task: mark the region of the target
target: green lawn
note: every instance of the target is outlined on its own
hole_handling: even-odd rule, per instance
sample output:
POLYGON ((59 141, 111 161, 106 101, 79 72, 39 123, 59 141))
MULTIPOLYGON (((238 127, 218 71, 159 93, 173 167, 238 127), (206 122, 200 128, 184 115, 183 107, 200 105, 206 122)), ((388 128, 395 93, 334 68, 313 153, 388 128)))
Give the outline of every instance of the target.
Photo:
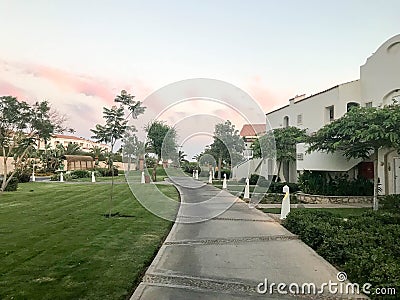
MULTIPOLYGON (((19 185, 18 191, 0 194, 0 299, 126 299, 134 289, 145 269, 150 263, 173 223, 156 217, 143 208, 132 195, 126 184, 116 184, 113 213, 118 212, 126 217, 117 217, 109 219, 103 216, 108 212, 109 184, 101 184, 26 183, 19 185)), ((161 186, 162 191, 178 200, 178 194, 173 186, 161 186)), ((136 189, 148 189, 151 185, 137 185, 136 189)))
MULTIPOLYGON (((346 218, 350 216, 355 216, 360 215, 367 211, 371 211, 373 209, 369 208, 291 208, 291 210, 299 210, 304 209, 316 211, 329 211, 338 215, 344 218, 346 218)), ((267 213, 280 214, 281 209, 279 208, 267 208, 265 209, 260 209, 264 212, 267 213)))

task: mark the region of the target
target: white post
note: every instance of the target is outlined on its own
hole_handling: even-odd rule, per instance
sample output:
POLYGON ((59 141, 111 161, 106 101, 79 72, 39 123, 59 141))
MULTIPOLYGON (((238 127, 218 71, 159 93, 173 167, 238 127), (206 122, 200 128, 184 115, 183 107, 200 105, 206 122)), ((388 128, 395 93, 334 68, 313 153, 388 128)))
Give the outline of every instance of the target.
POLYGON ((286 218, 290 211, 290 197, 289 188, 286 184, 283 188, 283 193, 284 191, 285 195, 282 202, 281 210, 281 214, 280 218, 281 220, 286 218))
POLYGON ((35 165, 33 165, 32 178, 32 182, 35 182, 35 172, 34 171, 35 165))
POLYGON ((210 169, 209 174, 209 178, 208 183, 211 184, 212 184, 212 179, 213 179, 212 175, 212 171, 210 169))
POLYGON ((91 172, 92 174, 91 173, 92 177, 92 181, 91 179, 92 183, 94 183, 96 182, 95 176, 95 172, 94 171, 91 172))
POLYGON ((64 182, 63 173, 64 172, 60 172, 60 182, 64 182))
POLYGON ((145 182, 145 178, 144 171, 142 171, 141 174, 141 184, 144 184, 145 182))
POLYGON ((193 170, 192 178, 194 179, 195 177, 195 170, 193 170))
POLYGON ((243 199, 245 200, 250 199, 249 184, 249 178, 246 178, 246 184, 245 188, 244 195, 243 199))
POLYGON ((227 189, 227 183, 226 174, 224 174, 223 184, 222 187, 223 189, 227 189))
POLYGON ((198 171, 196 168, 195 175, 195 179, 198 180, 199 179, 198 175, 198 171))

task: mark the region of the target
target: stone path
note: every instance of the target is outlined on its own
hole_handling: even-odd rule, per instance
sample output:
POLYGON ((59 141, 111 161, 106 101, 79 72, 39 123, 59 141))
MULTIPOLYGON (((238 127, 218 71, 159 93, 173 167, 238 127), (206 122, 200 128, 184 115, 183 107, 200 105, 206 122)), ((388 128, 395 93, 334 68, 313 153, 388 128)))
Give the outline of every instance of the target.
POLYGON ((273 219, 260 211, 248 208, 247 204, 228 193, 188 178, 172 178, 181 195, 182 201, 177 220, 170 233, 131 299, 283 299, 332 299, 343 298, 337 295, 284 295, 277 292, 276 287, 272 289, 273 293, 260 295, 256 287, 267 279, 269 283, 313 283, 318 287, 330 280, 337 282, 337 270, 273 219))

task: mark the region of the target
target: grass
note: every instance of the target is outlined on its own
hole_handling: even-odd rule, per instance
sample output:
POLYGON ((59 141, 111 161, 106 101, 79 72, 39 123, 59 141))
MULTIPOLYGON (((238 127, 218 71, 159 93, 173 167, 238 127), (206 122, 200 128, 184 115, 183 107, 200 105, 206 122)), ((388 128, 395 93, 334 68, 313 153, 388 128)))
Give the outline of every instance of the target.
MULTIPOLYGON (((113 212, 118 212, 125 217, 106 218, 102 216, 108 212, 109 184, 98 184, 26 183, 19 185, 18 191, 0 194, 0 299, 125 299, 131 294, 143 273, 152 260, 163 240, 170 230, 172 223, 155 216, 143 208, 133 196, 126 184, 116 185, 113 212)), ((161 190, 178 201, 178 194, 174 186, 162 186, 161 190)), ((136 189, 147 189, 150 185, 138 185, 136 189)))
MULTIPOLYGON (((291 208, 291 210, 308 209, 308 210, 319 211, 329 211, 340 216, 341 217, 346 218, 350 216, 357 216, 362 214, 367 211, 371 211, 371 208, 291 208)), ((280 214, 281 209, 279 208, 268 208, 264 209, 260 209, 265 213, 280 214)))

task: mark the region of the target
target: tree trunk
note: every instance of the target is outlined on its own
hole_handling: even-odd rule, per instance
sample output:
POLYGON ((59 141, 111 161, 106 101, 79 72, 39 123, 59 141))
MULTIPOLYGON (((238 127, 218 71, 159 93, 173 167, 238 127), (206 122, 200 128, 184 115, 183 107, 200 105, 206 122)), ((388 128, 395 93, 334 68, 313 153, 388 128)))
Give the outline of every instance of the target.
POLYGON ((277 175, 275 179, 275 182, 278 182, 280 170, 281 169, 282 161, 279 161, 277 175))
POLYGON ((219 157, 218 162, 218 179, 221 180, 221 173, 222 161, 222 157, 219 157))
POLYGON ((373 210, 376 211, 378 210, 378 183, 379 185, 378 176, 378 149, 375 149, 373 154, 374 158, 373 164, 374 168, 374 185, 373 204, 373 210))

